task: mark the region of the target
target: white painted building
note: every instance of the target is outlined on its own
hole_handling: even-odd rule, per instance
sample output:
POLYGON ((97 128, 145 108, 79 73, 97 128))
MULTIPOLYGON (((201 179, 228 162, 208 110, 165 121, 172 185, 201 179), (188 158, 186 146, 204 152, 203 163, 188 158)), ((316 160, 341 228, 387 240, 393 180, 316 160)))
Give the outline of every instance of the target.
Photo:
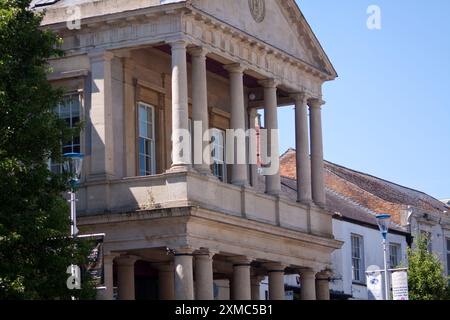
MULTIPOLYGON (((337 239, 345 242, 341 249, 334 252, 332 256, 333 266, 333 276, 330 283, 330 288, 334 295, 341 295, 348 296, 354 299, 360 299, 365 300, 370 299, 367 289, 365 271, 370 266, 375 265, 382 269, 384 262, 382 240, 381 234, 376 225, 371 225, 358 221, 351 221, 342 216, 342 219, 333 219, 333 233, 337 239)), ((389 231, 387 241, 389 245, 388 258, 389 267, 393 268, 402 265, 406 265, 407 261, 408 233, 400 231, 397 228, 389 231)))
MULTIPOLYGON (((382 269, 384 264, 382 238, 376 222, 375 213, 343 196, 327 189, 327 207, 335 213, 333 220, 333 236, 344 243, 341 249, 335 251, 332 255, 332 266, 330 282, 331 299, 353 299, 366 300, 370 299, 366 284, 365 269, 374 264, 382 269)), ((407 253, 409 234, 405 229, 393 223, 388 236, 389 247, 388 258, 389 268, 407 264, 407 253)), ((301 276, 288 274, 285 278, 286 299, 291 298, 293 292, 301 293, 301 276)), ((261 284, 261 296, 264 300, 268 293, 268 283, 266 278, 261 284)))

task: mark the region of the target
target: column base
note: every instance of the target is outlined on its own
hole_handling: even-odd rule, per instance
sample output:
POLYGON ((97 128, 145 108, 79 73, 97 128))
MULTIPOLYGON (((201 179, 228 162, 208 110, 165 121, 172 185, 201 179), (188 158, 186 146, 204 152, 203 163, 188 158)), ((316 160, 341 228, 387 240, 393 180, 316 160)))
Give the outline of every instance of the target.
POLYGON ((172 173, 189 172, 195 172, 192 166, 188 164, 184 164, 180 165, 172 165, 170 169, 166 170, 166 173, 172 173))

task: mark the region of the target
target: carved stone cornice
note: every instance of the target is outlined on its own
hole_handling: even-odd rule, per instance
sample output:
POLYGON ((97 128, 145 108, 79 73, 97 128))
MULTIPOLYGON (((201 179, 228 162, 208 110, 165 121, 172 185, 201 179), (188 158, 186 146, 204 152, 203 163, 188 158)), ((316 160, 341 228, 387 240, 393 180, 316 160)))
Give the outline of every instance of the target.
MULTIPOLYGON (((85 18, 82 21, 80 30, 68 30, 66 25, 62 22, 48 25, 64 36, 64 43, 62 48, 68 54, 82 54, 88 52, 93 48, 109 50, 126 49, 165 43, 172 38, 183 38, 193 45, 202 47, 213 55, 223 57, 223 61, 239 61, 248 73, 259 78, 276 78, 280 80, 280 85, 284 90, 292 92, 304 91, 312 97, 321 97, 321 87, 324 81, 331 80, 333 76, 324 71, 249 34, 194 8, 187 3, 179 3, 171 5, 158 6, 85 18)), ((50 14, 54 16, 54 10, 49 10, 50 14)))

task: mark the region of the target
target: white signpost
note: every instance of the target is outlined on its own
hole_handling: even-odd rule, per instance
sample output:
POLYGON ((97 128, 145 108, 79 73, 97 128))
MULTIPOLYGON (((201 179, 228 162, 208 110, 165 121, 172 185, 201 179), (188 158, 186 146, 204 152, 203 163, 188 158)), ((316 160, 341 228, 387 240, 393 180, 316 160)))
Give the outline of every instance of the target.
MULTIPOLYGON (((380 269, 377 265, 373 265, 368 267, 366 273, 366 279, 368 295, 368 300, 388 300, 384 298, 383 274, 384 270, 380 269)), ((399 268, 395 269, 388 269, 388 271, 391 275, 392 299, 395 300, 409 300, 408 287, 408 277, 406 268, 399 268)))
POLYGON ((403 270, 399 271, 396 271, 392 273, 392 286, 393 300, 409 300, 408 287, 408 280, 407 271, 403 270))
POLYGON ((383 300, 383 290, 382 273, 380 272, 380 268, 377 266, 371 266, 367 268, 366 275, 366 280, 369 300, 383 300))

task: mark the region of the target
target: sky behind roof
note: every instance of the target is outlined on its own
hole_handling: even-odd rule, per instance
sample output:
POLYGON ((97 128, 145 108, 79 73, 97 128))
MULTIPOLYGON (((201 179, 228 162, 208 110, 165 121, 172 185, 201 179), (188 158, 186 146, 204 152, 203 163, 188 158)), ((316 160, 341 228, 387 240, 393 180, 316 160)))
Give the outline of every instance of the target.
MULTIPOLYGON (((302 0, 297 2, 339 74, 339 78, 324 85, 324 98, 327 102, 323 109, 323 121, 325 158, 329 161, 425 192, 439 199, 450 198, 450 22, 447 17, 450 12, 450 0, 340 0, 302 0), (369 5, 378 5, 381 10, 381 30, 368 30, 366 23, 369 16, 366 12, 369 5)), ((295 145, 294 109, 287 106, 279 111, 281 152, 295 145)))

